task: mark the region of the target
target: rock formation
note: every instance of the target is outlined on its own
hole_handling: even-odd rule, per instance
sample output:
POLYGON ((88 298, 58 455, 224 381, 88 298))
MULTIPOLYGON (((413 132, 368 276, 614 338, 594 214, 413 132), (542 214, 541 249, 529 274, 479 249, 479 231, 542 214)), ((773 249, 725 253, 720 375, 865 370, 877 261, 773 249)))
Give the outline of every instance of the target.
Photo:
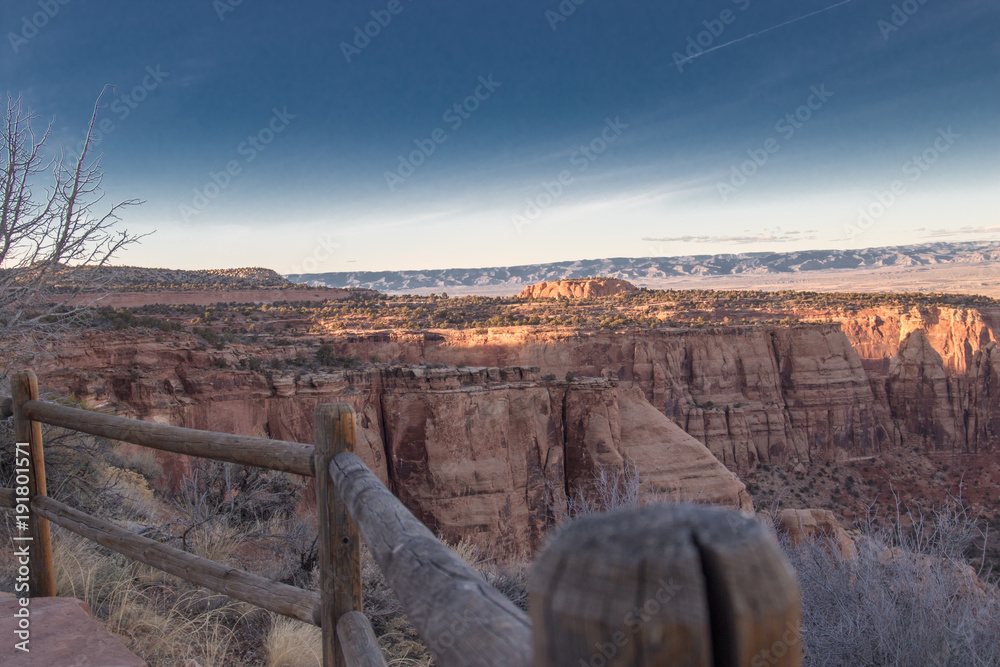
POLYGON ((932 451, 972 453, 1000 450, 1000 353, 997 349, 1000 311, 936 307, 901 311, 887 308, 848 312, 804 312, 798 316, 820 322, 788 326, 738 326, 612 333, 533 327, 492 328, 485 334, 468 330, 425 334, 385 333, 339 336, 334 341, 339 353, 406 360, 487 365, 527 364, 561 377, 567 372, 613 378, 640 386, 650 403, 710 448, 730 469, 742 474, 759 463, 778 464, 797 461, 838 460, 871 455, 906 444, 932 451))
POLYGON ((486 336, 470 331, 414 336, 381 334, 340 338, 335 343, 339 353, 437 362, 485 365, 537 365, 546 373, 609 377, 640 388, 651 404, 707 446, 730 469, 742 474, 760 463, 775 464, 798 461, 839 460, 874 454, 900 444, 900 435, 884 400, 879 400, 861 362, 837 324, 810 324, 787 327, 737 326, 616 333, 534 328, 490 329, 486 336))
POLYGON ((636 462, 649 488, 731 505, 748 505, 742 485, 705 453, 710 452, 732 472, 743 473, 757 465, 842 460, 890 452, 901 446, 956 453, 996 452, 1000 443, 1000 351, 996 342, 1000 313, 947 307, 896 311, 886 308, 849 313, 817 312, 799 315, 825 321, 789 326, 730 326, 618 332, 529 327, 411 333, 386 331, 325 337, 337 354, 466 368, 379 366, 356 372, 263 374, 231 369, 250 356, 277 353, 237 344, 218 351, 198 347, 190 336, 165 334, 158 343, 143 332, 88 332, 75 342, 54 348, 55 360, 40 357, 32 363, 48 388, 72 393, 104 409, 164 423, 310 442, 312 412, 320 402, 348 401, 358 410, 360 456, 430 524, 447 534, 498 535, 530 546, 546 525, 548 506, 591 477, 596 467, 636 462), (553 381, 570 373, 584 381, 553 381))
POLYGON ((635 286, 627 281, 610 278, 593 278, 577 280, 566 280, 543 282, 527 287, 519 294, 519 298, 580 298, 603 297, 636 290, 635 286))
POLYGON ((111 367, 80 369, 82 359, 46 374, 47 386, 73 392, 90 406, 116 409, 135 417, 196 428, 310 442, 312 413, 319 403, 349 402, 358 413, 358 456, 433 530, 455 541, 465 536, 503 556, 531 552, 565 506, 567 494, 588 485, 601 467, 612 472, 633 464, 647 490, 690 500, 750 510, 752 504, 743 484, 700 443, 650 405, 639 388, 622 386, 614 379, 589 379, 571 382, 542 380, 537 367, 476 368, 388 367, 310 375, 279 374, 268 380, 251 371, 222 371, 204 360, 205 351, 187 349, 159 350, 144 345, 109 342, 102 354, 116 363, 111 367))
POLYGON ((829 539, 842 560, 850 560, 857 556, 857 549, 852 538, 837 520, 834 514, 830 510, 807 509, 786 509, 780 511, 774 519, 776 528, 794 545, 798 545, 806 540, 829 539))
POLYGON ((867 372, 877 398, 884 396, 892 417, 901 427, 907 441, 928 451, 971 453, 997 450, 1000 446, 1000 387, 997 382, 998 370, 997 333, 1000 329, 1000 311, 962 308, 926 307, 898 312, 886 309, 847 313, 828 313, 839 321, 867 372))

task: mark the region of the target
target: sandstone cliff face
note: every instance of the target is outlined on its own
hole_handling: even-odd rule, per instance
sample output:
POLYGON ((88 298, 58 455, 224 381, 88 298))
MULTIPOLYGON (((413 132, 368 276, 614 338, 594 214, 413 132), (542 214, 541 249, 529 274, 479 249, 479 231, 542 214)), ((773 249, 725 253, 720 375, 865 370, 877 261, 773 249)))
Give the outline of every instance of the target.
POLYGON ((138 342, 106 342, 101 355, 116 362, 114 366, 82 364, 91 353, 83 346, 67 353, 59 368, 42 369, 45 386, 75 393, 90 404, 149 420, 198 428, 310 442, 312 414, 318 403, 351 402, 358 414, 358 455, 427 525, 451 539, 469 537, 503 555, 523 555, 533 550, 559 511, 565 511, 566 495, 589 484, 598 469, 621 470, 627 462, 634 464, 646 489, 688 499, 751 510, 750 499, 742 483, 702 445, 649 404, 638 387, 621 387, 615 379, 594 379, 572 382, 541 381, 537 368, 473 368, 381 367, 364 371, 295 376, 287 373, 268 380, 249 371, 220 371, 203 357, 208 352, 189 349, 161 350, 138 342))
POLYGON ((384 335, 340 340, 342 353, 376 354, 409 360, 422 359, 447 363, 536 365, 560 378, 568 371, 589 376, 610 377, 639 388, 653 406, 707 446, 728 468, 742 474, 760 463, 775 464, 798 461, 837 460, 874 454, 899 444, 900 436, 883 396, 880 401, 857 354, 837 324, 813 324, 788 327, 732 327, 620 333, 532 329, 491 329, 487 335, 465 331, 430 337, 384 335))
POLYGON ((627 461, 635 465, 646 488, 696 500, 749 510, 751 504, 741 482, 697 442, 648 404, 640 392, 605 381, 574 383, 501 382, 495 385, 479 383, 422 392, 406 384, 385 390, 382 405, 392 477, 396 492, 427 524, 449 536, 478 536, 482 542, 498 536, 503 545, 520 544, 534 548, 552 524, 552 511, 564 510, 566 493, 589 484, 599 467, 619 471, 627 461))
POLYGON ((1000 313, 962 308, 933 307, 896 311, 888 309, 871 310, 858 313, 829 313, 839 320, 867 370, 876 394, 885 396, 893 418, 901 427, 909 442, 931 451, 973 453, 997 450, 1000 445, 1000 397, 996 381, 997 335, 1000 313))
POLYGON ((638 288, 626 281, 608 278, 599 278, 600 279, 565 280, 539 283, 525 288, 518 296, 522 298, 582 298, 610 296, 624 292, 634 291, 638 288))
POLYGON ((979 311, 974 309, 939 307, 927 307, 901 311, 884 308, 864 310, 859 312, 831 312, 821 314, 840 322, 845 333, 867 369, 882 375, 888 371, 890 360, 898 354, 901 345, 911 333, 918 330, 923 331, 932 348, 940 355, 943 367, 950 374, 966 374, 971 367, 976 353, 991 342, 996 340, 997 313, 979 311))
POLYGON ((1000 350, 996 341, 1000 313, 953 309, 812 314, 819 319, 842 319, 840 323, 769 327, 730 327, 614 333, 532 327, 411 334, 388 332, 328 338, 340 354, 487 367, 479 370, 385 369, 306 376, 279 375, 269 381, 252 372, 219 371, 213 364, 219 356, 231 366, 254 350, 229 348, 224 352, 200 350, 180 336, 157 343, 140 334, 90 335, 77 346, 61 346, 56 364, 33 363, 47 384, 123 413, 166 423, 309 442, 313 409, 321 402, 349 401, 359 413, 359 455, 423 517, 446 534, 503 535, 530 545, 545 527, 544 494, 557 501, 600 466, 618 466, 625 458, 636 462, 650 487, 727 504, 747 504, 741 485, 705 454, 703 446, 730 470, 743 473, 756 465, 846 459, 889 451, 902 444, 935 451, 975 453, 997 451, 1000 440, 1000 350), (564 377, 567 372, 604 379, 573 383, 541 381, 540 376, 564 377), (537 374, 508 367, 538 366, 537 374))
POLYGON ((705 444, 732 470, 742 473, 761 463, 843 459, 876 454, 904 443, 928 450, 961 453, 996 451, 1000 446, 1000 396, 997 343, 1000 312, 955 308, 915 308, 904 312, 885 308, 850 312, 802 312, 801 317, 838 321, 786 327, 721 327, 654 332, 594 333, 540 328, 490 329, 488 334, 465 331, 428 334, 386 334, 340 337, 338 345, 342 352, 402 359, 489 365, 532 364, 561 378, 566 372, 616 378, 639 387, 654 406, 705 444))

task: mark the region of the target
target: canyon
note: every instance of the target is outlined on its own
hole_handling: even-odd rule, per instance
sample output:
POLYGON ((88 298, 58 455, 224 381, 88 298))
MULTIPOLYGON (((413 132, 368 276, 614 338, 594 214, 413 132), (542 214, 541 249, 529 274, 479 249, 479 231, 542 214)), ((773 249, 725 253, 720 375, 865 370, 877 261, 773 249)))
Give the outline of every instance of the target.
POLYGON ((190 334, 85 330, 25 363, 38 371, 45 390, 71 394, 88 407, 153 421, 197 428, 310 442, 312 412, 320 402, 349 402, 358 412, 358 454, 421 519, 448 539, 469 538, 498 555, 515 557, 532 552, 575 493, 585 492, 596 473, 635 467, 646 491, 749 510, 753 503, 740 478, 763 466, 795 467, 823 462, 841 463, 913 450, 954 455, 996 454, 1000 449, 1000 350, 996 349, 1000 309, 931 306, 802 310, 796 324, 755 324, 613 331, 545 326, 498 327, 452 330, 340 332, 300 337, 284 345, 241 343, 210 348, 190 334), (291 368, 271 371, 247 369, 247 358, 291 358, 321 342, 340 355, 369 360, 356 369, 291 368))
POLYGON ((1000 448, 1000 350, 996 347, 1000 309, 934 308, 805 311, 796 314, 805 323, 792 325, 718 326, 649 331, 596 332, 557 328, 516 328, 411 334, 387 332, 340 336, 332 342, 341 353, 411 361, 482 365, 535 364, 545 372, 614 378, 640 388, 651 404, 703 443, 729 468, 742 475, 760 464, 794 464, 818 460, 839 461, 874 455, 904 446, 955 454, 993 452, 1000 448))
MULTIPOLYGON (((255 372, 219 371, 210 353, 175 339, 173 346, 140 338, 94 336, 78 347, 63 347, 59 366, 41 367, 45 386, 72 394, 86 405, 160 423, 310 443, 313 411, 320 403, 349 402, 357 412, 357 453, 367 464, 430 528, 455 541, 465 537, 505 558, 531 553, 574 497, 602 470, 621 472, 629 465, 640 471, 645 490, 679 499, 712 503, 749 511, 753 506, 743 484, 696 440, 650 405, 639 389, 609 378, 588 378, 570 382, 541 378, 538 367, 466 368, 395 365, 309 375, 265 377, 255 372)), ((188 471, 186 458, 160 454, 160 458, 174 474, 173 484, 188 471)))

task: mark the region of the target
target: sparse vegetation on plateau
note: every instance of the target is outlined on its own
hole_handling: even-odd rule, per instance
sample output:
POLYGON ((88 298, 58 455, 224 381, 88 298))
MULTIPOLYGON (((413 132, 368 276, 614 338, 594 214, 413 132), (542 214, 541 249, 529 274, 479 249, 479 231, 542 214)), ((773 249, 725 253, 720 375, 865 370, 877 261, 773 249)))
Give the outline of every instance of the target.
POLYGON ((850 293, 684 290, 639 290, 606 297, 571 299, 536 299, 512 297, 391 296, 360 290, 341 300, 322 302, 279 301, 263 305, 220 303, 212 306, 188 305, 153 305, 127 309, 104 309, 91 320, 91 326, 178 328, 195 325, 238 336, 242 341, 261 333, 306 335, 356 331, 458 329, 484 334, 491 328, 519 326, 563 327, 598 330, 698 328, 724 326, 785 326, 823 323, 864 309, 887 308, 903 311, 914 308, 951 307, 983 308, 1000 306, 1000 302, 986 297, 942 294, 856 294, 850 293))

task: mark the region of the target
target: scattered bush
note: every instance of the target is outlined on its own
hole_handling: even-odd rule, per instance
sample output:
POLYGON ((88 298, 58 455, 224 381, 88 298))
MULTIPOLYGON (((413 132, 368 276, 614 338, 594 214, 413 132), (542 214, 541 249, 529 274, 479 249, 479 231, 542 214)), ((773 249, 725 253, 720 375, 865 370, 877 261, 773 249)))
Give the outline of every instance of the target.
POLYGON ((795 568, 802 588, 804 610, 802 632, 806 665, 828 665, 832 667, 907 667, 912 665, 969 666, 1000 665, 1000 591, 968 565, 967 548, 983 537, 974 519, 960 504, 950 503, 928 517, 913 517, 912 529, 903 529, 903 521, 865 521, 856 542, 858 554, 854 560, 843 561, 834 545, 824 540, 806 541, 798 546, 783 544, 784 551, 795 568))

